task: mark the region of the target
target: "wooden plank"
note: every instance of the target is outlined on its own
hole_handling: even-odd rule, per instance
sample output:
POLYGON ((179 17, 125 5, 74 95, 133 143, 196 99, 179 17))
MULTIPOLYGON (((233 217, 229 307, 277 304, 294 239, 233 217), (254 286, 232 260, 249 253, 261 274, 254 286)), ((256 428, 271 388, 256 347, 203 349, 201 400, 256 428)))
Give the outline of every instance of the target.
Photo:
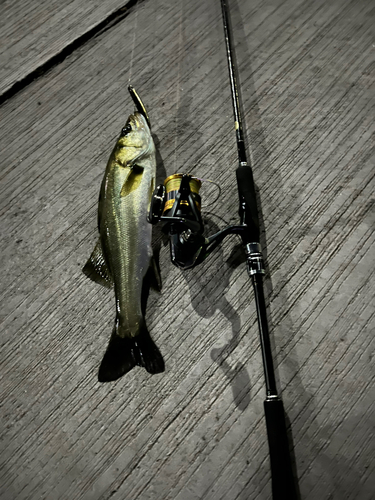
POLYGON ((9 92, 14 85, 20 85, 30 74, 37 76, 38 72, 51 61, 63 55, 68 46, 75 47, 87 34, 92 33, 105 21, 121 15, 127 4, 134 3, 123 0, 114 0, 82 2, 78 0, 70 0, 63 2, 51 1, 31 2, 1 2, 0 7, 0 30, 2 34, 0 48, 0 96, 9 92))
MULTIPOLYGON (((3 420, 1 498, 154 499, 269 499, 271 493, 266 434, 263 416, 264 385, 254 306, 246 271, 232 252, 237 240, 229 240, 198 269, 183 273, 171 266, 167 247, 161 250, 163 293, 150 295, 147 318, 149 328, 166 361, 166 373, 152 377, 138 368, 114 384, 100 385, 95 376, 110 334, 114 315, 113 295, 87 280, 80 271, 96 239, 97 195, 104 167, 116 137, 132 107, 125 87, 131 80, 147 104, 160 155, 159 178, 181 170, 220 182, 223 190, 220 201, 210 207, 216 196, 215 187, 202 187, 208 234, 237 218, 237 198, 234 174, 236 154, 219 3, 154 1, 141 3, 123 22, 100 35, 2 106, 0 214, 2 225, 2 414, 3 420)), ((236 36, 246 119, 256 181, 262 205, 263 243, 270 272, 267 288, 278 382, 291 424, 302 499, 371 499, 374 491, 374 445, 368 438, 373 431, 374 221, 374 121, 373 4, 368 0, 322 2, 260 0, 238 4, 230 2, 236 36)))

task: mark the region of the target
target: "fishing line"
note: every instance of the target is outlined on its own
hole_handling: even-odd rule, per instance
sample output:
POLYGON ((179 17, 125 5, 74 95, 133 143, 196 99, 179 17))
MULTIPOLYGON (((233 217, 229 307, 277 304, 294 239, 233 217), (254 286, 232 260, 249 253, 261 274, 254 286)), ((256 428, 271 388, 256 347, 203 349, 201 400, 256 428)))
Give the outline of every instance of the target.
POLYGON ((221 196, 222 190, 220 184, 214 181, 209 179, 205 179, 196 177, 199 181, 204 182, 208 182, 213 184, 218 189, 218 193, 214 201, 206 205, 202 205, 202 209, 204 209, 211 206, 217 202, 221 196))
POLYGON ((130 63, 129 75, 128 82, 128 86, 131 82, 132 72, 134 56, 135 46, 136 40, 136 36, 138 24, 138 8, 136 8, 135 13, 134 30, 133 35, 133 39, 131 52, 130 63))
MULTIPOLYGON (((177 87, 176 90, 176 107, 175 130, 174 153, 174 170, 178 169, 177 164, 177 151, 178 139, 179 109, 180 98, 181 72, 181 57, 178 57, 177 87)), ((180 3, 180 12, 179 27, 178 48, 177 53, 180 54, 182 49, 183 33, 183 1, 181 0, 180 3)))

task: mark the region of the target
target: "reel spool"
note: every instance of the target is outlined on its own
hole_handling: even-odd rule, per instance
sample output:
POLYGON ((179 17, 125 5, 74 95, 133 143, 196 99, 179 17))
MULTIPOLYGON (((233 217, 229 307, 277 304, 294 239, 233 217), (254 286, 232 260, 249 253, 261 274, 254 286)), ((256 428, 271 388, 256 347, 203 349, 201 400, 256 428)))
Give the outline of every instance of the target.
POLYGON ((196 211, 201 212, 201 199, 199 192, 201 185, 201 181, 197 178, 184 174, 174 174, 166 178, 163 185, 158 185, 152 195, 150 208, 148 216, 148 221, 152 224, 156 224, 163 217, 161 216, 178 216, 196 219, 196 211), (180 191, 180 189, 183 178, 188 180, 189 189, 187 189, 186 180, 183 184, 183 189, 179 197, 177 195, 180 191), (196 209, 192 211, 188 198, 190 193, 196 209), (180 202, 179 206, 174 209, 172 215, 171 211, 176 201, 176 197, 180 202))
MULTIPOLYGON (((177 193, 178 193, 181 185, 182 179, 185 174, 174 174, 167 178, 164 182, 166 193, 165 203, 163 211, 163 215, 167 215, 167 213, 173 206, 175 202, 177 193)), ((187 176, 191 178, 189 178, 189 182, 190 192, 197 209, 201 212, 201 198, 199 192, 201 186, 201 182, 198 178, 187 176)), ((181 199, 181 205, 189 206, 188 200, 181 199)))

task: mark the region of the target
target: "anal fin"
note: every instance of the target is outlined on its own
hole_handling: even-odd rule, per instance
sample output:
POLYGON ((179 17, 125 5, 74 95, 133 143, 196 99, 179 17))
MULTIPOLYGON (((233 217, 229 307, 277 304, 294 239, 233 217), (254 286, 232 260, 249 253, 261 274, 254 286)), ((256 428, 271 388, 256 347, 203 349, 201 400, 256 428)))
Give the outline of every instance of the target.
POLYGON ((113 288, 113 280, 104 257, 102 248, 101 244, 100 237, 90 257, 85 265, 82 270, 85 275, 95 282, 105 287, 109 288, 113 288))
POLYGON ((157 260, 155 259, 155 255, 153 255, 151 259, 150 265, 148 273, 149 273, 150 285, 153 289, 160 292, 162 288, 162 282, 160 273, 160 269, 157 260))

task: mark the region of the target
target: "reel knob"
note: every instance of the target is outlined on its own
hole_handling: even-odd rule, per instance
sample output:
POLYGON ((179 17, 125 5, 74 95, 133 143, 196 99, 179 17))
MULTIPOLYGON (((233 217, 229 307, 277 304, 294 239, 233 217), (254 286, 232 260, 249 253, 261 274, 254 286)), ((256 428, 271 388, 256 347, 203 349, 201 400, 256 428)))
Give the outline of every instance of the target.
POLYGON ((166 190, 164 185, 157 186, 152 195, 151 200, 150 208, 148 216, 148 222, 152 224, 156 224, 160 219, 163 213, 164 208, 165 204, 166 190))

